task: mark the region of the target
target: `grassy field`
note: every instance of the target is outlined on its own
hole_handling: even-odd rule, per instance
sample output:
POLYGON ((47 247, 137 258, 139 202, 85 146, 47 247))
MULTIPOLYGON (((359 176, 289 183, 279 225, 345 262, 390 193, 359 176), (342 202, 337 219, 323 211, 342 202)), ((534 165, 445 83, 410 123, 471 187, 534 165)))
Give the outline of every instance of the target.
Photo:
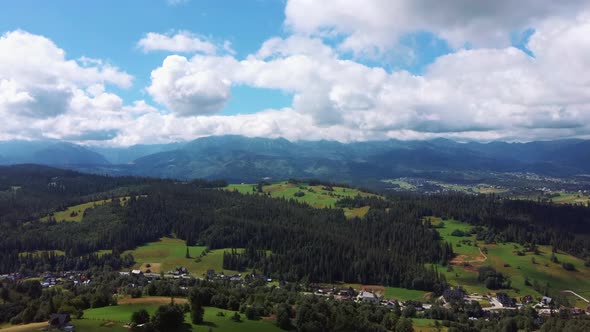
POLYGON ((34 256, 39 256, 45 253, 49 253, 53 252, 54 254, 58 256, 62 256, 65 255, 65 252, 61 250, 35 250, 37 251, 27 252, 20 252, 19 255, 21 256, 25 256, 29 254, 31 254, 34 256))
MULTIPOLYGON (((436 320, 421 318, 413 318, 412 321, 414 329, 415 332, 433 332, 438 330, 434 327, 435 325, 436 320)), ((443 327, 441 323, 440 326, 441 327, 440 331, 447 331, 447 328, 443 327)))
MULTIPOLYGON (((477 269, 481 266, 492 266, 498 271, 510 277, 513 289, 505 291, 510 295, 518 298, 528 294, 538 297, 542 295, 532 287, 524 284, 527 277, 532 285, 535 281, 542 285, 549 284, 549 289, 555 293, 564 290, 572 290, 587 298, 590 296, 590 268, 584 266, 584 261, 562 252, 555 253, 559 263, 550 262, 551 248, 547 246, 539 246, 539 255, 531 252, 524 252, 524 248, 518 244, 512 243, 485 244, 481 242, 475 246, 475 236, 463 237, 458 237, 450 235, 454 229, 465 231, 472 229, 470 225, 453 220, 448 220, 444 222, 445 227, 438 230, 444 240, 453 244, 454 251, 459 255, 453 261, 452 270, 439 266, 439 270, 446 275, 447 279, 451 284, 464 286, 468 291, 482 294, 494 292, 487 289, 477 279, 477 269), (565 262, 571 263, 576 267, 576 271, 566 271, 561 264, 565 262), (487 248, 487 254, 483 255, 478 249, 487 248), (460 242, 465 240, 471 241, 471 246, 460 242), (520 250, 525 255, 517 255, 520 250)), ((585 307, 584 303, 571 296, 572 304, 585 307)), ((440 219, 431 218, 434 224, 440 223, 440 219)))
POLYGON ((517 196, 513 198, 527 200, 532 200, 536 201, 540 199, 544 201, 550 201, 556 204, 580 204, 588 206, 590 203, 590 196, 580 193, 574 193, 561 191, 559 192, 553 192, 551 196, 540 194, 533 194, 526 196, 517 196))
MULTIPOLYGON (((69 207, 63 211, 57 211, 53 213, 53 216, 57 222, 62 222, 66 221, 73 222, 81 222, 85 211, 90 208, 100 205, 103 205, 112 202, 112 199, 108 199, 106 200, 101 200, 89 202, 69 207)), ((48 221, 51 216, 46 216, 40 219, 42 221, 48 221)), ((128 197, 123 197, 126 199, 128 197)), ((123 204, 123 201, 120 202, 123 204)))
POLYGON ((363 290, 372 291, 382 297, 389 299, 394 299, 402 301, 411 300, 424 301, 428 293, 423 291, 406 289, 402 288, 392 287, 387 287, 376 285, 367 285, 352 283, 341 283, 339 284, 329 284, 323 285, 327 287, 331 286, 335 286, 341 288, 346 288, 350 287, 358 291, 363 290))
MULTIPOLYGON (((264 320, 256 321, 249 321, 242 315, 243 322, 238 323, 231 321, 230 318, 234 313, 233 311, 225 310, 212 307, 205 307, 205 313, 204 318, 205 324, 201 325, 192 325, 192 332, 208 331, 211 326, 215 332, 236 331, 251 331, 272 332, 281 330, 272 323, 264 320), (217 316, 221 312, 224 316, 217 316)), ((118 327, 129 321, 132 313, 141 309, 145 309, 152 315, 156 310, 159 304, 135 303, 86 310, 84 314, 85 319, 82 321, 93 322, 114 322, 114 326, 118 327)), ((102 331, 102 329, 77 329, 83 331, 102 331)), ((190 316, 188 313, 184 321, 190 322, 190 316)))
MULTIPOLYGON (((153 273, 166 272, 178 267, 185 267, 193 275, 199 277, 203 276, 209 268, 219 272, 223 271, 227 274, 236 274, 241 272, 223 269, 223 255, 224 251, 229 251, 232 249, 224 249, 212 250, 202 257, 201 254, 205 251, 206 247, 202 246, 193 246, 189 247, 190 258, 186 258, 186 244, 183 240, 171 238, 163 238, 159 241, 150 243, 124 253, 131 253, 135 259, 136 263, 133 268, 142 270, 144 272, 149 268, 153 273)), ((250 271, 245 271, 241 273, 252 272, 250 271)))
POLYGON ((384 297, 388 299, 394 299, 402 301, 412 300, 419 301, 424 301, 428 293, 423 291, 417 290, 413 290, 401 288, 393 287, 385 287, 384 297))
MULTIPOLYGON (((340 199, 346 197, 354 197, 358 195, 363 196, 377 196, 373 194, 363 192, 357 189, 340 187, 333 187, 333 191, 325 190, 323 185, 311 186, 304 183, 295 184, 286 182, 281 182, 263 186, 263 192, 275 198, 281 198, 294 199, 300 202, 306 203, 313 207, 318 208, 334 207, 336 202, 340 199), (304 195, 300 197, 294 195, 301 191, 304 195)), ((256 184, 231 184, 225 189, 232 191, 234 190, 244 194, 249 194, 256 193, 255 188, 256 184)), ((369 206, 353 209, 344 209, 345 215, 349 218, 358 217, 362 217, 369 211, 369 206)))
POLYGON ((382 182, 392 184, 397 185, 402 189, 410 191, 414 191, 416 189, 415 185, 412 184, 408 182, 398 179, 387 179, 385 180, 381 180, 382 182))

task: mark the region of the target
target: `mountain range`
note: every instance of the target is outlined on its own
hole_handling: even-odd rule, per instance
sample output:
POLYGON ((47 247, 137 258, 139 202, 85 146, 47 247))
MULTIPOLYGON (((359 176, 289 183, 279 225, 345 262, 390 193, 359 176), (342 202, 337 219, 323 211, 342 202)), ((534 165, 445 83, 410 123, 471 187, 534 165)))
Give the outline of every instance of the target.
POLYGON ((590 141, 579 140, 540 141, 525 143, 512 143, 502 142, 480 143, 476 142, 462 143, 444 139, 420 141, 405 141, 395 140, 343 143, 332 141, 302 141, 292 142, 285 139, 253 138, 238 136, 210 136, 189 142, 154 145, 139 145, 118 148, 84 146, 58 141, 0 141, 0 164, 13 164, 32 163, 70 168, 87 172, 117 175, 135 175, 183 179, 198 178, 223 178, 233 182, 249 182, 269 178, 274 180, 292 178, 319 178, 332 180, 357 182, 404 176, 432 175, 447 172, 532 172, 546 175, 564 177, 590 173, 590 141))

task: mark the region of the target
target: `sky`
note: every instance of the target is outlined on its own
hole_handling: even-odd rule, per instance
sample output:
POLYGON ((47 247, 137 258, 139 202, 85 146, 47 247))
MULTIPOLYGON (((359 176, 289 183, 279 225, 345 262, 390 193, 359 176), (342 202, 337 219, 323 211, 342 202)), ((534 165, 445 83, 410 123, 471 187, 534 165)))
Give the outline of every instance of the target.
POLYGON ((99 2, 6 0, 0 13, 0 140, 22 139, 27 140, 54 139, 92 145, 119 146, 186 141, 206 136, 230 134, 298 140, 335 140, 343 142, 394 139, 410 140, 442 137, 462 141, 524 141, 590 137, 590 0, 502 0, 490 1, 458 0, 178 0, 126 1, 104 0, 99 2))

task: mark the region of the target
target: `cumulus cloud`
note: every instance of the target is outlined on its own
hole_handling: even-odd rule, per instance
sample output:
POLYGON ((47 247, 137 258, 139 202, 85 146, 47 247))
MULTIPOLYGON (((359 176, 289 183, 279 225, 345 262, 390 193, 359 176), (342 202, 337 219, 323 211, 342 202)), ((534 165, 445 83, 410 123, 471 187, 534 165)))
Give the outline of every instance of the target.
POLYGON ((577 136, 590 130, 590 97, 586 92, 590 86, 587 76, 576 74, 590 70, 587 44, 579 39, 590 31, 590 21, 586 15, 567 23, 560 20, 540 25, 528 44, 536 57, 531 57, 514 47, 462 50, 439 58, 427 68, 424 75, 416 76, 404 71, 389 72, 379 67, 372 67, 350 60, 343 60, 326 45, 315 39, 293 36, 285 39, 273 38, 264 43, 258 52, 241 60, 229 56, 221 57, 198 55, 189 59, 177 56, 168 57, 152 74, 152 82, 148 90, 153 96, 175 114, 211 114, 222 109, 223 102, 229 99, 229 85, 246 85, 259 88, 277 89, 294 94, 291 111, 306 119, 308 125, 321 131, 339 128, 345 134, 328 137, 338 139, 385 138, 390 137, 441 136, 474 138, 527 136, 533 127, 546 136, 577 136))
MULTIPOLYGON (((401 70, 393 71, 345 58, 335 45, 324 38, 329 35, 345 34, 344 44, 348 38, 360 38, 373 47, 386 45, 400 33, 388 32, 389 25, 373 27, 383 32, 384 43, 358 22, 332 24, 320 9, 320 2, 289 1, 287 11, 287 23, 296 33, 286 37, 269 38, 251 55, 238 57, 231 53, 194 51, 195 55, 169 55, 151 73, 151 81, 145 90, 158 106, 139 100, 129 105, 119 96, 108 90, 110 85, 125 87, 131 85, 131 76, 99 59, 85 58, 68 61, 64 51, 46 38, 19 31, 6 34, 0 39, 0 113, 5 121, 0 122, 0 139, 45 137, 120 145, 188 140, 204 136, 234 134, 249 136, 282 137, 293 140, 329 139, 347 141, 395 138, 406 139, 424 139, 437 137, 484 140, 526 140, 571 137, 590 137, 590 93, 590 61, 590 16, 583 14, 570 17, 572 8, 578 8, 578 1, 572 1, 555 11, 543 0, 525 17, 517 7, 514 14, 525 22, 534 22, 534 32, 526 46, 535 56, 530 56, 506 43, 482 34, 481 44, 490 46, 465 49, 437 58, 420 76, 401 70), (278 90, 293 96, 291 104, 281 109, 268 109, 252 114, 222 116, 218 114, 230 100, 232 88, 238 86, 278 90), (305 4, 310 18, 310 26, 299 26, 289 12, 295 4, 305 4)), ((479 23, 464 23, 459 14, 438 13, 442 17, 423 27, 445 36, 443 20, 457 19, 453 29, 461 42, 479 34, 479 23)), ((497 36, 513 31, 508 18, 502 18, 507 2, 500 1, 483 9, 477 6, 471 9, 480 20, 504 20, 508 27, 497 36)), ((390 2, 369 1, 367 7, 356 12, 361 18, 382 13, 390 2)), ((342 0, 334 8, 339 13, 334 22, 349 18, 349 3, 342 0)), ((411 8, 429 3, 420 0, 401 9, 411 8)))
MULTIPOLYGON (((160 51, 164 51, 182 53, 197 53, 214 54, 218 51, 218 47, 213 43, 188 31, 180 31, 176 33, 163 34, 151 32, 147 33, 137 44, 138 47, 145 52, 160 51)), ((231 50, 231 45, 227 42, 222 45, 222 49, 231 50)))
POLYGON ((518 1, 508 0, 484 1, 460 0, 441 1, 437 0, 368 0, 364 1, 344 0, 328 0, 324 1, 304 0, 288 0, 285 11, 286 19, 285 23, 288 28, 297 33, 327 37, 344 36, 341 48, 359 53, 375 53, 394 46, 404 34, 420 31, 430 31, 448 41, 456 48, 462 47, 467 42, 476 47, 504 47, 510 45, 511 33, 534 27, 549 18, 574 18, 583 9, 587 9, 588 2, 584 0, 572 0, 555 2, 551 0, 522 0, 518 1))
POLYGON ((65 52, 47 38, 22 31, 13 31, 0 36, 0 114, 34 118, 44 118, 53 117, 68 112, 74 99, 79 90, 95 85, 102 86, 106 84, 111 84, 121 87, 130 87, 132 80, 131 76, 115 67, 101 63, 87 63, 83 65, 74 60, 66 59, 65 52))

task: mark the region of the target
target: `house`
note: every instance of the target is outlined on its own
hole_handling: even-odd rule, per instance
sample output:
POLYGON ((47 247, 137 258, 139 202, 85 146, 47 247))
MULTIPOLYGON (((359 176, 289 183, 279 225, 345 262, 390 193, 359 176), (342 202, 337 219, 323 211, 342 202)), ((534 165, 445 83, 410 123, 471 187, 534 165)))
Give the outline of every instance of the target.
POLYGON ((545 296, 543 296, 541 300, 541 303, 544 305, 548 305, 552 303, 552 298, 545 296))
POLYGON ((521 303, 525 304, 529 304, 533 302, 533 297, 530 295, 526 295, 521 298, 521 303))
POLYGON ((374 303, 375 304, 379 303, 379 298, 373 293, 365 291, 360 291, 357 297, 357 301, 360 302, 374 303))
POLYGON ((136 276, 142 275, 142 274, 141 270, 137 269, 135 269, 131 271, 132 276, 133 275, 137 275, 136 276))
POLYGON ((515 307, 516 305, 516 300, 507 295, 506 293, 505 293, 500 292, 496 293, 496 299, 501 303, 503 307, 515 307))
POLYGON ((63 329, 67 326, 71 324, 68 323, 72 320, 71 319, 69 314, 59 314, 55 313, 50 315, 49 324, 52 328, 57 329, 63 329))

